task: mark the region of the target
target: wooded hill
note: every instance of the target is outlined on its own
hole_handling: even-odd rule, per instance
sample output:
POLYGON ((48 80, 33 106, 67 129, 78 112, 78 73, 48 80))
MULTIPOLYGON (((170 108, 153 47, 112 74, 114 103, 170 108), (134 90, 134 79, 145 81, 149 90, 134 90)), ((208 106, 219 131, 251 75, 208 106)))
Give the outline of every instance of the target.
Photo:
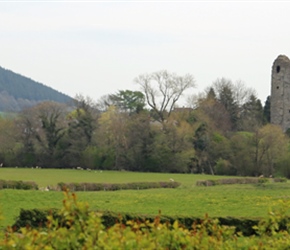
POLYGON ((0 67, 0 111, 10 112, 14 112, 22 110, 23 108, 30 107, 34 105, 43 101, 53 101, 61 103, 68 103, 72 101, 71 97, 49 87, 35 81, 29 78, 0 67))

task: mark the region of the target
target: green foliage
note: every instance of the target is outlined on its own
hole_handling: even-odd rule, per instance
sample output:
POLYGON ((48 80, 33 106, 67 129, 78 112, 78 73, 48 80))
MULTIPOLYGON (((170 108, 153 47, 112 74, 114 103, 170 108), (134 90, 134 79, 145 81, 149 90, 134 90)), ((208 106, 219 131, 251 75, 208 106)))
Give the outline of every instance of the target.
POLYGON ((198 186, 212 186, 218 185, 237 184, 257 184, 268 183, 271 181, 267 178, 257 178, 251 177, 249 178, 229 178, 225 179, 207 180, 197 181, 196 184, 198 186))
POLYGON ((42 227, 46 227, 47 222, 48 220, 48 216, 53 216, 54 219, 58 219, 58 210, 56 209, 21 209, 19 214, 16 219, 15 223, 12 226, 13 230, 16 231, 23 227, 37 228, 42 227))
POLYGON ((289 152, 286 154, 277 161, 276 165, 277 171, 279 174, 288 178, 290 178, 290 154, 289 152))
POLYGON ((142 111, 144 109, 145 105, 145 97, 143 93, 139 91, 123 90, 121 90, 117 92, 119 93, 109 95, 109 98, 113 105, 117 106, 117 107, 123 111, 131 113, 138 113, 142 111))
POLYGON ((228 160, 220 159, 216 162, 215 171, 217 175, 233 175, 235 172, 232 166, 231 167, 231 163, 228 160))
POLYGON ((247 97, 248 92, 240 91, 244 95, 242 100, 238 101, 237 88, 224 78, 209 90, 207 97, 198 100, 196 109, 182 108, 172 109, 170 114, 157 118, 145 110, 140 112, 135 109, 142 100, 142 93, 127 90, 118 92, 114 97, 118 107, 112 106, 104 112, 99 112, 96 105, 88 98, 77 95, 74 108, 63 107, 59 110, 55 105, 44 103, 25 111, 21 116, 14 120, 4 118, 0 120, 0 162, 4 162, 6 166, 27 166, 31 167, 40 166, 47 168, 74 168, 78 167, 94 169, 111 170, 121 170, 147 172, 174 172, 183 173, 187 172, 225 175, 256 176, 262 175, 269 176, 288 176, 288 160, 285 156, 286 146, 289 139, 285 137, 282 130, 269 125, 260 128, 261 102, 253 95, 247 97), (230 110, 237 107, 240 115, 232 114, 230 110), (237 131, 240 129, 247 129, 247 131, 237 131))
POLYGON ((82 157, 80 157, 84 160, 82 161, 84 165, 91 169, 95 169, 99 168, 100 164, 100 156, 99 149, 97 147, 93 146, 88 146, 82 153, 82 157))
POLYGON ((268 178, 262 177, 263 178, 258 178, 258 183, 260 184, 269 183, 270 180, 268 178))
MULTIPOLYGON (((37 229, 37 228, 46 226, 48 221, 48 217, 51 216, 55 219, 61 220, 58 209, 21 209, 19 214, 16 218, 16 220, 12 227, 14 231, 18 231, 22 227, 29 227, 37 229)), ((101 214, 101 219, 102 223, 105 228, 109 228, 115 225, 117 222, 125 224, 129 221, 150 222, 154 222, 155 216, 151 215, 134 213, 120 213, 108 211, 94 211, 101 214)), ((212 218, 219 221, 219 225, 226 226, 235 227, 235 233, 241 233, 245 236, 257 235, 257 232, 253 228, 254 226, 258 226, 261 220, 257 218, 233 217, 220 217, 212 218)), ((168 223, 173 224, 176 220, 186 229, 191 230, 193 225, 197 226, 198 225, 202 224, 204 218, 200 217, 174 216, 169 216, 159 215, 160 222, 164 224, 164 223, 168 223)))
POLYGON ((229 156, 229 159, 232 165, 236 170, 236 174, 238 175, 247 176, 251 176, 259 174, 257 172, 256 174, 257 168, 255 168, 255 149, 253 146, 253 139, 254 135, 252 133, 246 132, 238 132, 234 134, 233 134, 231 138, 230 139, 230 144, 231 152, 229 156))
POLYGON ((242 111, 238 122, 238 129, 242 131, 255 131, 260 127, 263 125, 264 121, 263 112, 263 108, 261 102, 255 95, 251 95, 248 101, 249 102, 244 103, 242 107, 242 111))
POLYGON ((56 219, 52 213, 47 217, 46 227, 35 228, 27 226, 20 229, 20 234, 15 232, 12 228, 7 228, 6 233, 0 238, 0 249, 43 249, 218 249, 288 249, 290 238, 289 229, 290 227, 288 214, 290 205, 289 202, 284 202, 281 208, 277 210, 269 212, 269 216, 265 219, 259 222, 254 228, 257 234, 250 237, 246 237, 241 233, 236 233, 235 227, 221 225, 217 219, 210 218, 207 213, 199 223, 193 223, 189 230, 178 221, 162 223, 160 213, 153 221, 147 220, 128 220, 124 224, 121 217, 109 228, 105 228, 102 222, 102 214, 100 213, 91 211, 87 203, 78 202, 75 194, 65 193, 65 197, 63 201, 63 206, 56 219))
POLYGON ((24 181, 6 180, 0 180, 0 189, 16 189, 29 190, 33 190, 38 189, 38 185, 34 182, 28 181, 24 181))
POLYGON ((276 182, 282 182, 286 183, 287 182, 287 178, 281 177, 283 178, 274 178, 273 181, 276 182))
POLYGON ((273 210, 268 211, 268 217, 261 221, 260 221, 258 225, 253 227, 256 231, 258 235, 259 239, 259 244, 265 246, 266 244, 270 244, 267 247, 274 249, 287 249, 289 245, 290 239, 290 226, 289 213, 290 205, 289 201, 279 200, 280 204, 280 208, 273 210))
POLYGON ((271 104, 271 100, 270 96, 268 96, 265 102, 264 109, 263 107, 263 112, 264 122, 265 124, 270 123, 270 116, 271 118, 270 110, 271 104))
POLYGON ((141 249, 192 249, 192 246, 208 246, 222 249, 221 247, 227 245, 233 234, 233 229, 228 227, 220 226, 217 220, 209 219, 207 215, 200 225, 194 225, 192 230, 185 229, 176 221, 172 224, 167 223, 163 225, 160 221, 160 216, 157 216, 153 222, 147 221, 127 221, 126 225, 122 223, 117 223, 109 229, 105 229, 101 222, 101 214, 90 211, 88 204, 77 202, 74 194, 67 194, 63 202, 63 207, 59 214, 59 219, 54 219, 52 215, 48 217, 47 225, 46 229, 21 228, 21 237, 14 233, 12 229, 8 229, 4 239, 0 243, 2 249, 18 248, 29 249, 32 245, 34 249, 44 248, 45 249, 141 249))
POLYGON ((235 99, 234 86, 234 85, 231 80, 225 78, 221 78, 216 80, 215 84, 218 91, 217 96, 218 101, 222 104, 228 113, 230 118, 231 125, 231 129, 235 130, 237 129, 238 115, 239 109, 238 104, 238 100, 235 99))
POLYGON ((266 99, 263 118, 263 106, 253 90, 245 87, 241 81, 235 83, 225 78, 217 79, 204 94, 200 94, 191 107, 177 108, 176 103, 186 89, 196 86, 192 75, 180 76, 164 71, 141 75, 135 79, 143 91, 120 90, 103 99, 105 108, 102 109, 102 103, 97 104, 88 97, 77 95, 72 106, 54 105, 50 102, 41 102, 46 91, 36 88, 32 91, 34 84, 31 80, 0 68, 0 84, 7 93, 0 92, 0 110, 3 103, 2 97, 15 93, 15 99, 25 101, 19 93, 25 92, 25 99, 29 99, 36 94, 39 99, 34 99, 36 106, 22 111, 20 116, 1 117, 0 122, 0 162, 8 166, 55 168, 74 168, 78 167, 103 170, 119 170, 149 172, 158 172, 195 173, 246 176, 290 176, 287 152, 289 139, 279 127, 268 124, 270 117, 270 96, 266 99), (145 101, 151 110, 145 110, 145 101))

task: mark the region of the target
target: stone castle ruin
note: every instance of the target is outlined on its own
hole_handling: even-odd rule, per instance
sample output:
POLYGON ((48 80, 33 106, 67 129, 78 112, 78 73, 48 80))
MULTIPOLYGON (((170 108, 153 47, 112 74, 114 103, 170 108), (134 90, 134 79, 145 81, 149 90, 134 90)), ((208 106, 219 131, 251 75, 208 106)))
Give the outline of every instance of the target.
POLYGON ((273 124, 280 125, 284 131, 290 128, 290 61, 288 57, 284 55, 279 55, 273 64, 272 68, 271 91, 271 106, 270 110, 271 114, 271 123, 273 124))

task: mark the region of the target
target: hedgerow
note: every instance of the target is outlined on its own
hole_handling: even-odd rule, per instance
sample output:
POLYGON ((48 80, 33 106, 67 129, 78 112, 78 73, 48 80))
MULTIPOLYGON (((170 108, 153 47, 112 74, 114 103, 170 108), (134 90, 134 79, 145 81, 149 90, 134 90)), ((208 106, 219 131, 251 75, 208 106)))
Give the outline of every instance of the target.
POLYGON ((218 185, 237 184, 260 184, 272 182, 285 182, 288 180, 285 178, 267 178, 263 177, 261 178, 249 177, 247 178, 229 178, 221 179, 209 180, 205 180, 197 181, 196 184, 198 186, 213 186, 218 185))
MULTIPOLYGON (((53 209, 21 209, 19 215, 16 219, 12 227, 15 231, 20 229, 22 227, 31 227, 36 228, 45 226, 48 220, 48 216, 52 215, 54 219, 59 219, 59 214, 57 209, 51 208, 53 209)), ((109 228, 113 226, 117 221, 121 223, 125 224, 129 221, 146 221, 153 222, 156 216, 150 215, 145 215, 133 213, 117 213, 109 211, 95 211, 101 214, 101 219, 102 223, 105 228, 109 228)), ((247 218, 225 217, 216 217, 212 219, 218 220, 219 224, 225 226, 230 226, 234 227, 236 233, 241 233, 245 236, 248 236, 256 234, 256 231, 252 227, 259 225, 260 218, 247 218)), ((191 230, 193 224, 198 225, 203 221, 203 217, 197 217, 171 216, 159 215, 160 221, 162 223, 168 223, 172 224, 176 221, 183 225, 184 228, 191 230)))
POLYGON ((170 181, 172 182, 143 182, 121 183, 58 183, 57 185, 57 189, 60 190, 68 189, 73 192, 80 191, 106 191, 127 190, 151 189, 156 188, 176 188, 182 184, 178 182, 170 181))
POLYGON ((31 190, 38 189, 38 185, 34 182, 30 181, 25 181, 7 180, 0 180, 0 189, 16 189, 31 190))

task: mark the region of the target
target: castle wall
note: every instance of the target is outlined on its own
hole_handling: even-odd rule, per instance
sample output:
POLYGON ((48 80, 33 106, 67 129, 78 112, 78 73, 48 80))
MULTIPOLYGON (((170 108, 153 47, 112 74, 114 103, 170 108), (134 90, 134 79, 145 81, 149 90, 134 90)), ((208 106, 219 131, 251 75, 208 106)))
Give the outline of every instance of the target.
POLYGON ((272 67, 271 98, 271 123, 281 126, 285 132, 290 126, 290 62, 289 58, 281 54, 274 62, 272 67))

